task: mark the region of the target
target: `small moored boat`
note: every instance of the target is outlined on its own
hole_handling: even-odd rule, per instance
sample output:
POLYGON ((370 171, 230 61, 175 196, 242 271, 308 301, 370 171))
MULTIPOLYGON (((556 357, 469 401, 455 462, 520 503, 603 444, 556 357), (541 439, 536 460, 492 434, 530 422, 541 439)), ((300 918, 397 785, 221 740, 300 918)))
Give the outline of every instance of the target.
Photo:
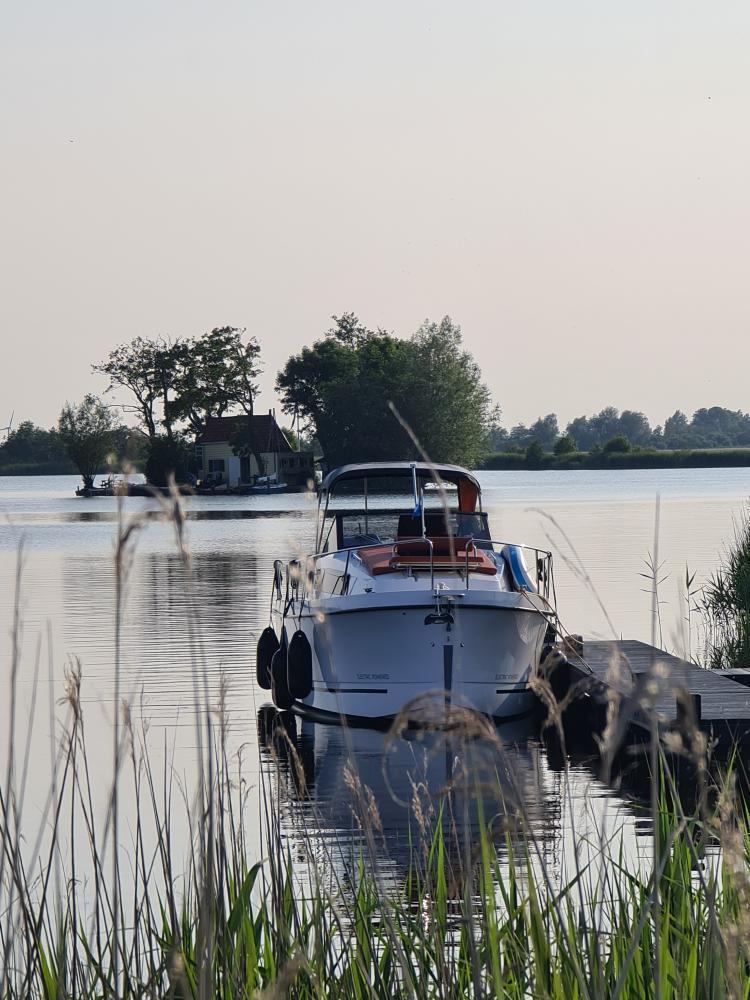
POLYGON ((274 473, 267 476, 257 476, 252 486, 242 488, 242 492, 249 494, 258 494, 281 493, 289 491, 288 485, 284 482, 280 482, 277 474, 274 473))
POLYGON ((276 706, 320 718, 346 717, 351 720, 388 720, 427 692, 441 690, 446 703, 465 706, 499 719, 523 715, 534 706, 531 678, 537 670, 547 630, 554 620, 551 554, 547 551, 492 539, 486 513, 482 509, 480 484, 472 473, 457 466, 398 462, 344 466, 329 473, 320 486, 315 552, 303 560, 274 563, 270 624, 260 637, 257 652, 257 679, 262 688, 271 689, 276 706), (390 506, 388 493, 401 501, 400 506, 390 506))

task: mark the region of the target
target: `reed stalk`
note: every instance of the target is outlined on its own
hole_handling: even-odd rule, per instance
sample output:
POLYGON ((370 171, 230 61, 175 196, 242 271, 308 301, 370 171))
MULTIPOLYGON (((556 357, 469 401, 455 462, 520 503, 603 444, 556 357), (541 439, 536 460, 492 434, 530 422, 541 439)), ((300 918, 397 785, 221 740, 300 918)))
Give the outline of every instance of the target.
MULTIPOLYGON (((356 867, 342 865, 344 846, 294 822, 284 798, 285 782, 294 781, 297 797, 306 798, 305 776, 293 734, 278 716, 262 747, 260 810, 252 815, 241 751, 234 759, 228 749, 229 691, 222 683, 217 704, 210 704, 197 624, 193 635, 199 764, 196 788, 181 788, 171 749, 165 744, 161 768, 152 758, 146 725, 116 687, 112 780, 105 817, 98 814, 92 748, 85 725, 80 664, 69 666, 45 805, 35 820, 24 809, 29 775, 18 759, 29 751, 17 715, 16 689, 20 662, 22 564, 19 558, 15 630, 8 692, 11 724, 0 802, 0 996, 15 998, 214 997, 379 998, 588 998, 747 997, 750 993, 750 817, 733 772, 712 779, 700 733, 686 730, 667 752, 655 733, 647 750, 652 768, 651 821, 655 850, 646 871, 628 868, 622 835, 596 843, 604 875, 595 877, 578 850, 564 885, 549 870, 519 785, 500 781, 509 768, 495 727, 467 712, 454 711, 445 737, 460 766, 447 786, 431 796, 417 780, 412 787, 410 858, 396 878, 384 863, 389 847, 374 798, 351 759, 345 783, 362 838, 356 867), (674 753, 696 769, 700 794, 689 805, 678 792, 674 753), (496 775, 472 771, 470 749, 480 740, 494 753, 496 775), (137 809, 129 846, 123 842, 121 803, 127 784, 137 809), (261 857, 250 856, 247 834, 253 823, 260 826, 261 857), (183 857, 177 827, 189 829, 188 849, 183 857)), ((121 523, 116 558, 117 630, 139 524, 121 523)), ((175 527, 188 595, 191 571, 176 497, 164 505, 175 527)), ((562 794, 570 796, 569 776, 564 769, 562 794)), ((400 739, 401 719, 388 739, 400 739)))

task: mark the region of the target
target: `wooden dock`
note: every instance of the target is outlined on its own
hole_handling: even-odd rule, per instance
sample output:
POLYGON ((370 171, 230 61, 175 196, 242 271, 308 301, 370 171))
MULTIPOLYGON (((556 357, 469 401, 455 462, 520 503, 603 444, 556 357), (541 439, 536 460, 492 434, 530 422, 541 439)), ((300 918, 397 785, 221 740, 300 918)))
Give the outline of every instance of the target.
POLYGON ((624 724, 643 733, 651 733, 655 724, 660 735, 693 721, 712 738, 721 742, 750 742, 750 687, 717 671, 704 668, 642 642, 633 640, 603 641, 585 640, 580 655, 567 653, 572 683, 581 682, 579 689, 600 704, 615 700, 624 724))

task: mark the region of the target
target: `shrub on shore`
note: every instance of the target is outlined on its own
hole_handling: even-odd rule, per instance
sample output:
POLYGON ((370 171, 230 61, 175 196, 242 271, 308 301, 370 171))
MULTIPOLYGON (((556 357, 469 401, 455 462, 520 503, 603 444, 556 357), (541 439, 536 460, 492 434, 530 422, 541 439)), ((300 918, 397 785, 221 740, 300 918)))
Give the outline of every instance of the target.
POLYGON ((705 660, 707 665, 714 668, 750 668, 750 513, 746 510, 736 525, 734 542, 729 546, 719 570, 715 573, 704 588, 702 603, 706 632, 705 660))

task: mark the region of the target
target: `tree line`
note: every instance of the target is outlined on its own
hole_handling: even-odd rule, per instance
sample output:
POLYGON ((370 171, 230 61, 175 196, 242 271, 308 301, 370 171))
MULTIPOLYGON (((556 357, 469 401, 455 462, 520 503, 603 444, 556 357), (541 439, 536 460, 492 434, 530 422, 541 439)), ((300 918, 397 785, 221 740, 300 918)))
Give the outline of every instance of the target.
POLYGON ((220 327, 194 338, 137 338, 112 350, 104 361, 91 366, 93 371, 108 378, 105 396, 120 392, 125 402, 110 402, 88 393, 79 404, 65 403, 56 427, 47 431, 24 421, 0 447, 0 469, 33 463, 48 471, 68 471, 64 465, 71 462, 81 473, 85 485, 92 485, 95 476, 110 456, 114 468, 129 460, 143 467, 149 481, 162 486, 173 471, 181 480, 187 477, 194 462, 193 440, 205 427, 207 418, 238 410, 249 418, 245 430, 237 429, 237 454, 260 453, 250 429, 260 370, 258 341, 239 328, 220 327), (125 424, 130 418, 136 427, 125 424))
POLYGON ((570 421, 562 432, 555 413, 539 418, 529 426, 518 424, 508 430, 499 426, 492 429, 490 438, 492 450, 496 452, 524 452, 531 449, 562 454, 576 450, 590 452, 598 449, 623 450, 634 448, 668 449, 672 450, 750 447, 750 414, 717 406, 695 410, 691 418, 679 409, 662 424, 653 427, 643 412, 631 410, 619 411, 610 405, 590 417, 580 416, 570 421))
MULTIPOLYGON (((344 313, 312 344, 289 358, 275 380, 284 411, 302 432, 303 441, 315 447, 327 468, 350 461, 411 458, 424 454, 436 461, 475 465, 487 451, 499 415, 476 362, 463 345, 460 327, 446 316, 439 322, 425 321, 411 337, 403 338, 385 330, 368 328, 352 313, 344 313)), ((106 400, 89 394, 78 405, 66 404, 54 431, 34 430, 59 456, 62 448, 74 462, 89 485, 108 453, 123 454, 126 417, 136 422, 129 432, 139 439, 149 481, 161 485, 171 470, 181 479, 193 462, 193 444, 211 418, 239 412, 249 419, 237 426, 230 443, 236 455, 253 455, 262 470, 261 448, 251 432, 261 366, 259 341, 237 327, 220 327, 194 338, 139 338, 115 348, 91 370, 107 377, 106 400), (115 394, 124 402, 108 402, 115 394)), ((4 451, 37 455, 27 424, 0 447, 0 468, 4 451)))
MULTIPOLYGON (((68 474, 78 471, 69 449, 76 448, 68 433, 70 427, 66 408, 66 416, 58 426, 46 429, 26 420, 18 424, 0 445, 0 474, 68 474)), ((112 415, 105 406, 103 417, 106 427, 106 433, 92 475, 99 471, 107 455, 111 455, 114 465, 121 467, 126 464, 144 466, 147 456, 147 441, 137 429, 126 426, 112 419, 112 415)), ((84 411, 95 413, 96 397, 88 396, 82 404, 84 411)))
MULTIPOLYGON (((680 410, 654 428, 642 412, 607 407, 592 416, 576 417, 562 430, 554 413, 505 430, 477 363, 464 346, 460 327, 447 316, 439 322, 426 320, 409 338, 366 326, 351 312, 333 317, 333 325, 286 362, 274 381, 284 411, 328 468, 348 462, 411 458, 423 454, 436 461, 477 466, 488 453, 527 454, 531 460, 545 453, 616 452, 632 448, 673 449, 733 448, 750 445, 750 415, 720 407, 696 410, 690 419, 680 410)), ((251 431, 262 365, 259 339, 236 327, 223 326, 196 337, 157 338, 137 337, 115 348, 91 369, 108 380, 103 399, 89 394, 79 404, 65 404, 56 428, 46 431, 27 422, 19 426, 0 447, 0 471, 31 461, 52 472, 73 461, 89 484, 108 455, 140 465, 152 483, 163 484, 171 471, 184 479, 194 462, 194 443, 211 417, 240 413, 249 419, 238 423, 230 443, 236 455, 253 456, 262 470, 262 449, 251 431)))

